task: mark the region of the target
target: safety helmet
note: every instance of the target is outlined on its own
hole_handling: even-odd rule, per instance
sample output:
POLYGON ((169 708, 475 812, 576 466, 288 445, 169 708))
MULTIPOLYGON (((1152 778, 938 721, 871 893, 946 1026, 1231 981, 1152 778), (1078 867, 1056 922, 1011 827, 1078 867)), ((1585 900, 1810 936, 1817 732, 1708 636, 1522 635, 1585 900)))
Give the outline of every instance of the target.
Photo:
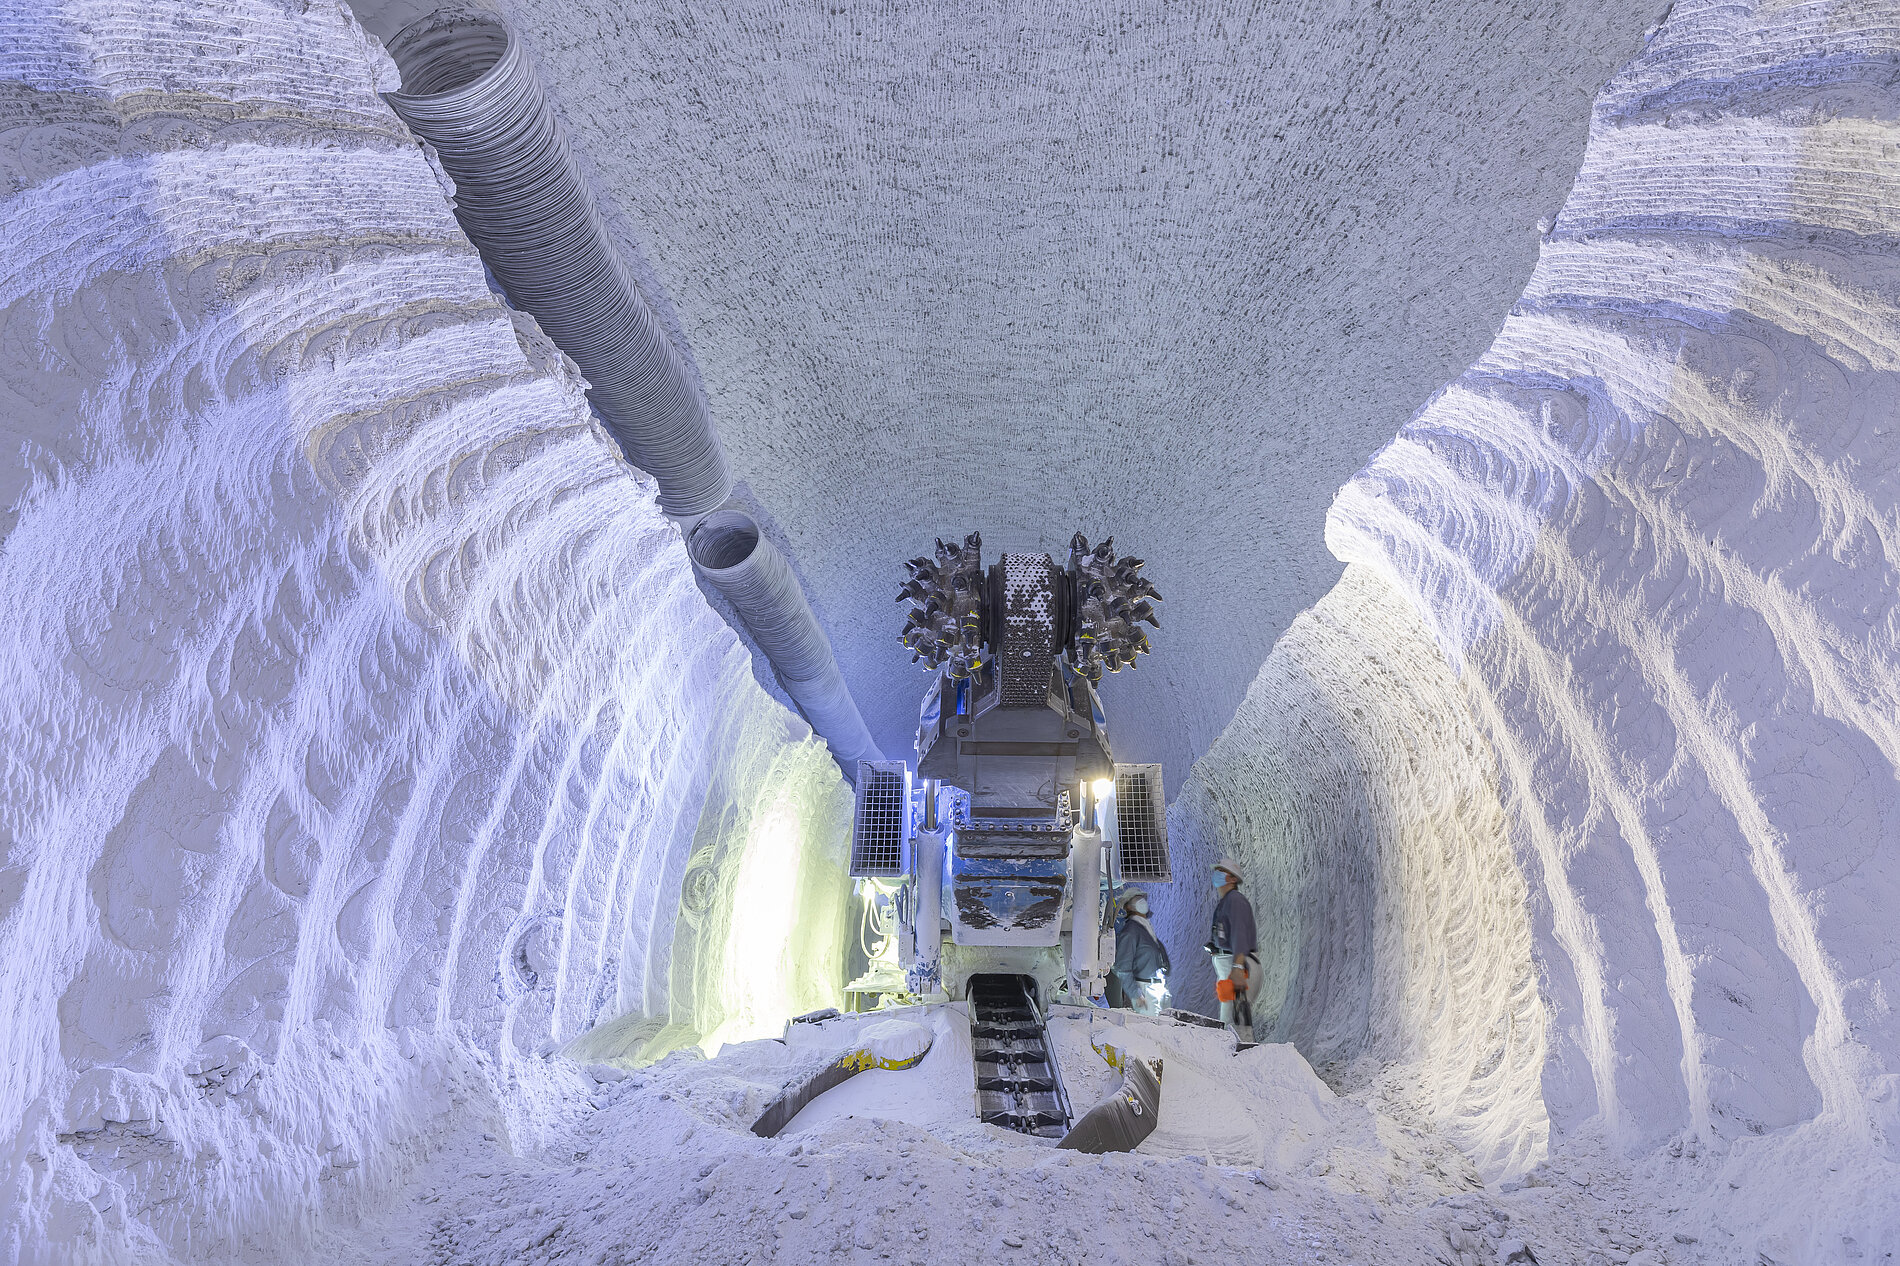
POLYGON ((1125 910, 1129 910, 1137 899, 1147 901, 1147 894, 1141 888, 1132 886, 1124 889, 1118 899, 1118 906, 1125 910))
POLYGON ((1225 871, 1239 882, 1243 877, 1239 862, 1231 855, 1224 855, 1215 862, 1211 869, 1225 871))

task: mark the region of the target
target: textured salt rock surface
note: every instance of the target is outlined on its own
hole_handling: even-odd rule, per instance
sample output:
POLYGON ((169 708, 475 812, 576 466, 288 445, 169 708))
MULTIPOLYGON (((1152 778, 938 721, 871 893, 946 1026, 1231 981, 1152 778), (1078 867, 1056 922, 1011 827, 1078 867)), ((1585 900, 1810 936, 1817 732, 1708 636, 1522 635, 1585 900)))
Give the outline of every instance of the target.
POLYGON ((1592 96, 1666 6, 1659 0, 1333 3, 1244 7, 1201 3, 1010 6, 836 3, 771 12, 698 4, 499 0, 524 37, 599 189, 673 296, 735 466, 778 520, 876 741, 889 754, 910 750, 921 678, 898 643, 892 598, 903 561, 935 536, 981 529, 992 549, 1062 548, 1078 527, 1144 557, 1167 601, 1155 657, 1105 687, 1119 757, 1167 762, 1170 789, 1225 725, 1276 635, 1340 575, 1322 540, 1330 496, 1431 392, 1482 353, 1536 261, 1538 223, 1556 214, 1581 158, 1592 96))
MULTIPOLYGON (((1336 499, 1327 540, 1350 569, 1334 593, 1294 624, 1173 811, 1186 874, 1228 849, 1250 863, 1271 949, 1265 1031, 1361 1073, 1509 1171, 1543 1151, 1669 1156, 1668 1197, 1739 1260, 1856 1260, 1900 1252, 1899 854, 1891 847, 1900 808, 1900 621, 1895 604, 1900 395, 1900 94, 1900 5, 1683 5, 1599 100, 1586 161, 1525 293, 1488 353, 1430 402, 1336 499)), ((1178 946, 1204 937, 1208 894, 1185 889, 1156 898, 1163 928, 1178 946)))
MULTIPOLYGON (((591 1060, 764 1031, 839 974, 845 797, 821 747, 768 699, 546 343, 495 305, 428 169, 373 95, 390 71, 337 7, 161 3, 12 11, 5 31, 0 376, 10 456, 0 471, 4 790, 0 908, 6 1252, 25 1259, 750 1260, 1071 1260, 1506 1261, 1521 1240, 1545 1262, 1861 1261, 1900 1253, 1893 1025, 1893 513, 1896 8, 1685 4, 1600 101, 1583 177, 1496 345, 1338 497, 1328 531, 1346 578, 1286 634, 1174 811, 1184 878, 1220 849, 1247 859, 1273 951, 1267 1034, 1302 1047, 1343 1092, 1327 1100, 1282 1046, 1232 1061, 1182 1036, 1160 1156, 1074 1158, 940 1110, 928 1125, 846 1116, 792 1138, 757 1140, 748 1125, 817 1047, 752 1041, 636 1074, 539 1055, 609 1017, 568 1049, 591 1060), (1215 1163, 1306 1122, 1310 1137, 1258 1170, 1215 1163), (1259 1127, 1244 1138, 1198 1108, 1238 1083, 1259 1127)), ((928 398, 1000 434, 1019 416, 988 398, 1013 338, 1074 346, 1068 302, 985 344, 980 241, 1051 220, 1004 179, 960 239, 890 216, 872 275, 896 277, 940 254, 942 307, 870 331, 795 251, 757 274, 804 286, 823 336, 882 349, 890 383, 941 343, 967 368, 928 398)), ((1151 405, 1186 376, 1159 341, 1131 362, 1123 329, 1099 347, 1154 427, 1125 448, 1150 461, 1151 435, 1207 434, 1207 470, 1154 523, 1207 551, 1206 495, 1258 441, 1213 392, 1189 398, 1201 430, 1151 405)), ((1370 412, 1455 348, 1434 295, 1357 342, 1336 322, 1302 324, 1298 337, 1351 350, 1314 379, 1370 412)), ((745 379, 750 365, 796 358, 784 329, 731 321, 714 400, 732 417, 744 383, 794 427, 863 426, 809 405, 833 367, 745 379)), ((1222 291, 1137 258, 1108 230, 1034 245, 1053 261, 1114 257, 1099 312, 1168 278, 1167 301, 1211 320, 1222 291)), ((652 180, 659 215, 697 207, 740 247, 823 216, 789 194, 735 235, 716 196, 652 180)), ((1208 894, 1184 884, 1155 900, 1192 998, 1208 894)), ((1176 678, 1210 733, 1271 628, 1218 630, 1246 655, 1231 682, 1176 678)), ((946 166, 915 171, 919 199, 983 155, 926 131, 946 166)), ((1140 224, 1164 229, 1227 205, 1200 185, 1140 224)), ((1468 267, 1397 236, 1422 288, 1468 267)), ((1204 333, 1180 340, 1196 368, 1256 363, 1204 333)), ((1238 268, 1234 291, 1278 314, 1292 300, 1238 268)), ((1031 127, 1009 171, 1060 169, 1031 127)), ((1284 495, 1326 477, 1266 455, 1284 495)), ((1381 305, 1317 269, 1353 320, 1381 305)), ((860 381, 868 417, 922 425, 860 381)), ((854 515, 912 530, 854 486, 854 515)), ((1319 182, 1315 203, 1357 215, 1344 184, 1319 182)), ((1473 214, 1475 250, 1498 259, 1497 225, 1473 214)), ((735 101, 700 91, 707 130, 735 101)), ((1039 508, 1002 532, 1046 531, 1039 508)))
POLYGON ((496 303, 428 165, 375 93, 394 71, 339 7, 238 2, 13 8, 0 47, 6 122, 0 125, 0 427, 4 427, 1 655, 0 1135, 6 1138, 0 1257, 65 1262, 90 1256, 295 1257, 317 1220, 388 1188, 444 1118, 520 1145, 558 1117, 544 1052, 605 1018, 646 1051, 777 1029, 785 1014, 834 1000, 843 968, 847 795, 821 744, 755 685, 746 653, 701 598, 676 535, 589 416, 577 383, 537 332, 496 303))
POLYGON ((1469 1150, 1487 1177, 1509 1177, 1541 1158, 1548 1138, 1540 1088, 1547 1043, 1522 879, 1512 851, 1489 748, 1457 692, 1457 683, 1415 612, 1366 568, 1354 567, 1321 603, 1297 619, 1275 648, 1229 730, 1198 765, 1171 812, 1179 883, 1154 890, 1162 937, 1175 948, 1177 1000, 1212 1011, 1212 979, 1203 953, 1212 893, 1201 880, 1199 867, 1230 851, 1244 862, 1261 937, 1264 981, 1257 1005, 1259 1033, 1268 1040, 1293 1042, 1322 1064, 1385 1068, 1424 1100, 1441 1126, 1469 1150))

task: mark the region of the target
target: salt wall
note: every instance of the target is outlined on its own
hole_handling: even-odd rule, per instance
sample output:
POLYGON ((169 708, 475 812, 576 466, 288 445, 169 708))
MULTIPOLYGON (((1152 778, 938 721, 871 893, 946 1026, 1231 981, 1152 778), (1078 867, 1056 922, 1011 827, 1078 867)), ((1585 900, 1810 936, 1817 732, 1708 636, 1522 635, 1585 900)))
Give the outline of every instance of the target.
POLYGON ((849 797, 821 743, 755 683, 747 654, 704 602, 649 483, 620 461, 552 346, 495 300, 428 163, 378 97, 395 71, 336 3, 155 2, 10 9, 0 32, 0 533, 0 1015, 1 1257, 66 1261, 143 1250, 218 1257, 241 1246, 289 1255, 318 1216, 383 1188, 445 1112, 532 1143, 545 1052, 609 1018, 623 1051, 773 1031, 788 1012, 833 1001, 842 970, 849 797))
MULTIPOLYGON (((1430 401, 1336 498, 1327 543, 1350 566, 1340 585, 1283 636, 1235 719, 1174 804, 1177 872, 1194 880, 1163 903, 1174 943, 1199 944, 1210 899, 1199 867, 1230 849, 1248 864, 1267 930, 1262 1031, 1345 1068, 1383 1065, 1499 1175, 1587 1133, 1626 1150, 1767 1137, 1841 1167, 1815 1199, 1850 1225, 1873 1177, 1829 1148, 1894 1158, 1900 1143, 1900 786, 1900 125, 1900 8, 1890 4, 1747 6, 1686 1, 1598 100, 1586 160, 1525 294, 1486 355, 1430 401)), ((1810 1158, 1760 1198, 1795 1209, 1822 1168, 1810 1158)))

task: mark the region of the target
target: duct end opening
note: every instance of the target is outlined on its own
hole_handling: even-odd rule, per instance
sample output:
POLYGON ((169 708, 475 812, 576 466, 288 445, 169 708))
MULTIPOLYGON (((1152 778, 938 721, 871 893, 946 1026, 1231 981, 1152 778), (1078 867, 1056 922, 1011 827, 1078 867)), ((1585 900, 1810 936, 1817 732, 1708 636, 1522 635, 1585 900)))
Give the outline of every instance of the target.
POLYGON ((723 508, 705 516, 692 528, 687 541, 688 552, 694 563, 705 571, 726 571, 739 566, 749 560, 758 548, 761 537, 757 524, 744 512, 723 508))
POLYGON ((387 49, 402 74, 401 97, 439 96, 458 91, 476 83, 502 60, 511 42, 508 29, 494 16, 463 8, 446 7, 408 24, 387 41, 387 49))

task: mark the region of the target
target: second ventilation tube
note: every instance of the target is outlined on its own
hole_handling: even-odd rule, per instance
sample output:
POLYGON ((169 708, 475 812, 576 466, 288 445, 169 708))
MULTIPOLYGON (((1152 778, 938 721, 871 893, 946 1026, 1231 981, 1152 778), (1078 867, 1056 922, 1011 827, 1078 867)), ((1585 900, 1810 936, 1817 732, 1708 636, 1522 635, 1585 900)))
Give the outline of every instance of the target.
POLYGON ((775 669, 775 675, 817 733, 825 739, 841 766, 855 777, 856 761, 880 757, 837 665, 830 646, 783 555, 761 532, 749 515, 734 509, 721 509, 703 518, 688 535, 688 551, 698 572, 731 603, 775 669))

